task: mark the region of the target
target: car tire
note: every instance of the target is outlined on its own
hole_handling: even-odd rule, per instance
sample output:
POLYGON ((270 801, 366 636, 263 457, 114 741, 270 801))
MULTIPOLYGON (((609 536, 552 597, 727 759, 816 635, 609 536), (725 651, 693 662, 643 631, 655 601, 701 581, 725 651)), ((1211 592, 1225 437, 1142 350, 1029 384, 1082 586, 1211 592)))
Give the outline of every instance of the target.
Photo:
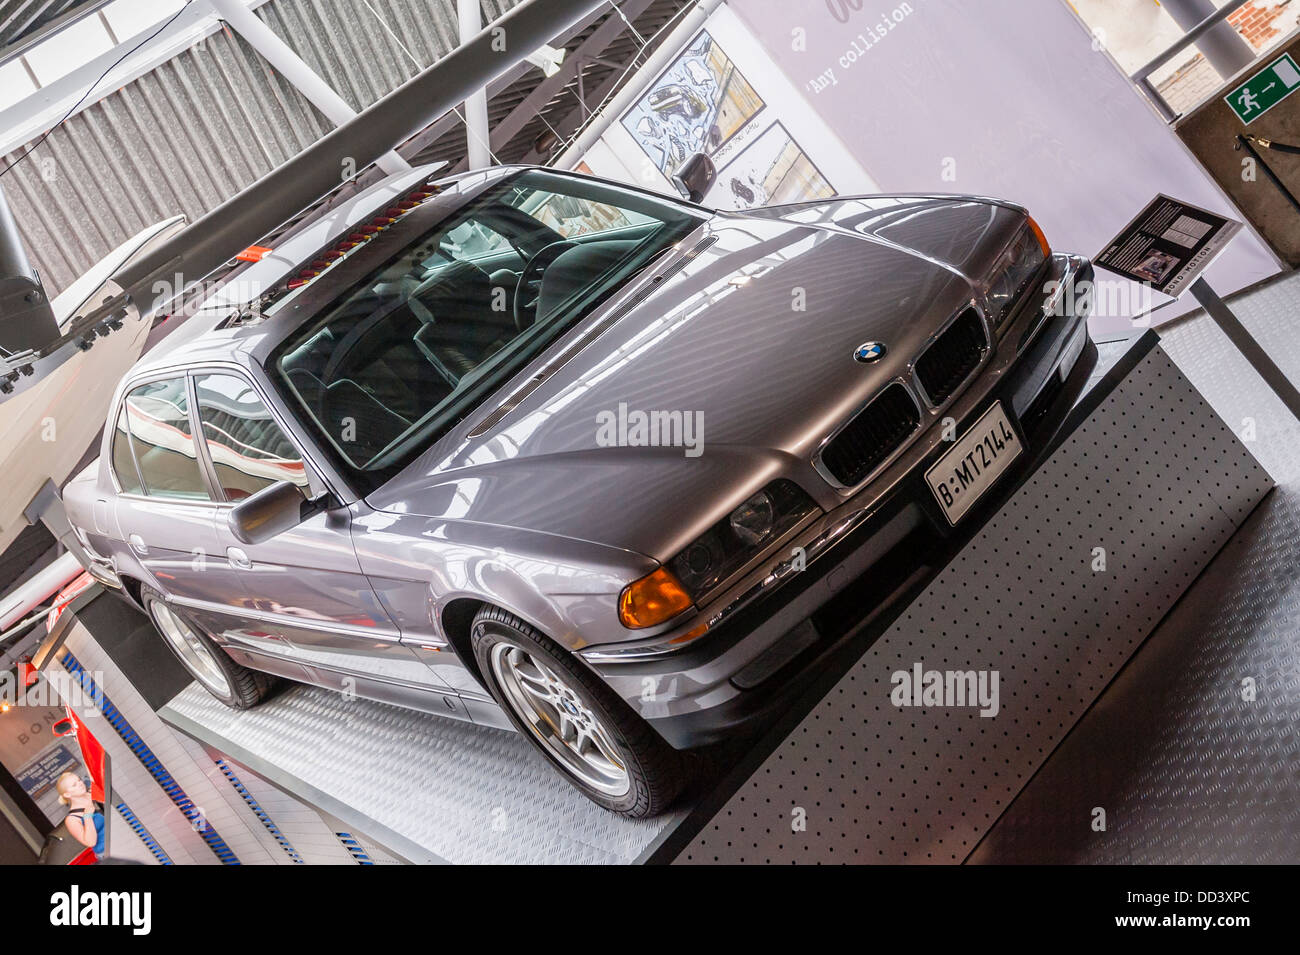
POLYGON ((275 676, 241 666, 229 657, 204 630, 186 617, 183 613, 168 605, 162 595, 147 586, 141 586, 142 603, 156 630, 181 664, 200 685, 219 700, 234 709, 249 709, 267 697, 278 681, 275 676))
POLYGON ((480 610, 472 622, 471 637, 475 659, 488 687, 513 724, 576 788, 597 804, 627 817, 651 817, 666 810, 685 784, 683 756, 667 744, 623 699, 571 654, 543 634, 502 609, 489 606, 480 610))

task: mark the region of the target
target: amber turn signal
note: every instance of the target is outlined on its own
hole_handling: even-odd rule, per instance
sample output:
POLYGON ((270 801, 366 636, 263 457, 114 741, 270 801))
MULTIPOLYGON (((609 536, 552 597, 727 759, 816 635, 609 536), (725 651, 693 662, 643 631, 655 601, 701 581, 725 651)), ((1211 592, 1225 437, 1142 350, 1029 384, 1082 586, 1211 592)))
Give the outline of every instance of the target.
POLYGON ((622 624, 629 629, 645 628, 667 621, 689 607, 693 601, 672 573, 663 567, 629 585, 622 592, 619 602, 619 617, 622 624))
POLYGON ((1042 229, 1032 217, 1028 217, 1028 223, 1033 233, 1039 244, 1045 258, 1051 256, 1051 247, 1042 229))

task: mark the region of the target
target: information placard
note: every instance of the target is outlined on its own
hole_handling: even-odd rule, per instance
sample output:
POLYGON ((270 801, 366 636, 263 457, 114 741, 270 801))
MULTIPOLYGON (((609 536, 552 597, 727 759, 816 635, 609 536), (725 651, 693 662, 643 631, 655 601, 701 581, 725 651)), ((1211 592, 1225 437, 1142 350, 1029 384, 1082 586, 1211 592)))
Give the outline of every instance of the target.
POLYGON ((1156 290, 1174 297, 1181 295, 1241 228, 1241 223, 1164 195, 1157 195, 1094 260, 1097 265, 1136 281, 1150 284, 1156 290))

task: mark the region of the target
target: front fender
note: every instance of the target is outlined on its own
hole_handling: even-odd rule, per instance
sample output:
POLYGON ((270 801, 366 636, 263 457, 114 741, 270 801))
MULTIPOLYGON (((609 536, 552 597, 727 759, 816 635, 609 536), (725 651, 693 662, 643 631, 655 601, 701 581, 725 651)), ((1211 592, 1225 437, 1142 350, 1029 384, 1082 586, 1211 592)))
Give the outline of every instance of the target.
POLYGON ((449 643, 443 624, 446 609, 456 601, 470 599, 490 603, 511 612, 556 641, 576 651, 588 645, 626 639, 629 633, 617 619, 617 598, 627 583, 651 572, 659 565, 649 557, 605 545, 514 528, 357 508, 350 526, 359 563, 406 640, 449 643))

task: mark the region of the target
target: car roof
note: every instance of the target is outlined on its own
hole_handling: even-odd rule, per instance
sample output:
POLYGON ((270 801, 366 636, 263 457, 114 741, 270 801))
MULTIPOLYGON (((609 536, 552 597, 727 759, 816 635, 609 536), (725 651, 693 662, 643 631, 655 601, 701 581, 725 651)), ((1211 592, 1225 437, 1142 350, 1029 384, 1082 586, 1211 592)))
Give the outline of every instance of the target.
POLYGON ((426 181, 443 187, 458 186, 466 202, 491 183, 533 167, 557 175, 600 179, 581 172, 518 164, 496 166, 433 179, 432 175, 447 164, 439 162, 389 176, 311 222, 259 261, 224 283, 198 304, 195 313, 141 357, 122 380, 127 381, 167 369, 211 363, 234 363, 248 367, 294 332, 307 318, 290 320, 286 313, 247 323, 227 323, 230 318, 255 301, 362 220, 426 181))
MULTIPOLYGON (((134 378, 171 367, 232 360, 246 365, 248 349, 271 333, 279 339, 293 331, 283 323, 226 324, 228 319, 261 297, 312 256, 361 221, 424 182, 447 164, 438 162, 391 175, 318 217, 261 259, 222 284, 195 306, 190 316, 139 359, 125 377, 134 378)), ((487 170, 461 174, 433 180, 444 187, 474 177, 489 182, 524 167, 500 166, 487 170)))

